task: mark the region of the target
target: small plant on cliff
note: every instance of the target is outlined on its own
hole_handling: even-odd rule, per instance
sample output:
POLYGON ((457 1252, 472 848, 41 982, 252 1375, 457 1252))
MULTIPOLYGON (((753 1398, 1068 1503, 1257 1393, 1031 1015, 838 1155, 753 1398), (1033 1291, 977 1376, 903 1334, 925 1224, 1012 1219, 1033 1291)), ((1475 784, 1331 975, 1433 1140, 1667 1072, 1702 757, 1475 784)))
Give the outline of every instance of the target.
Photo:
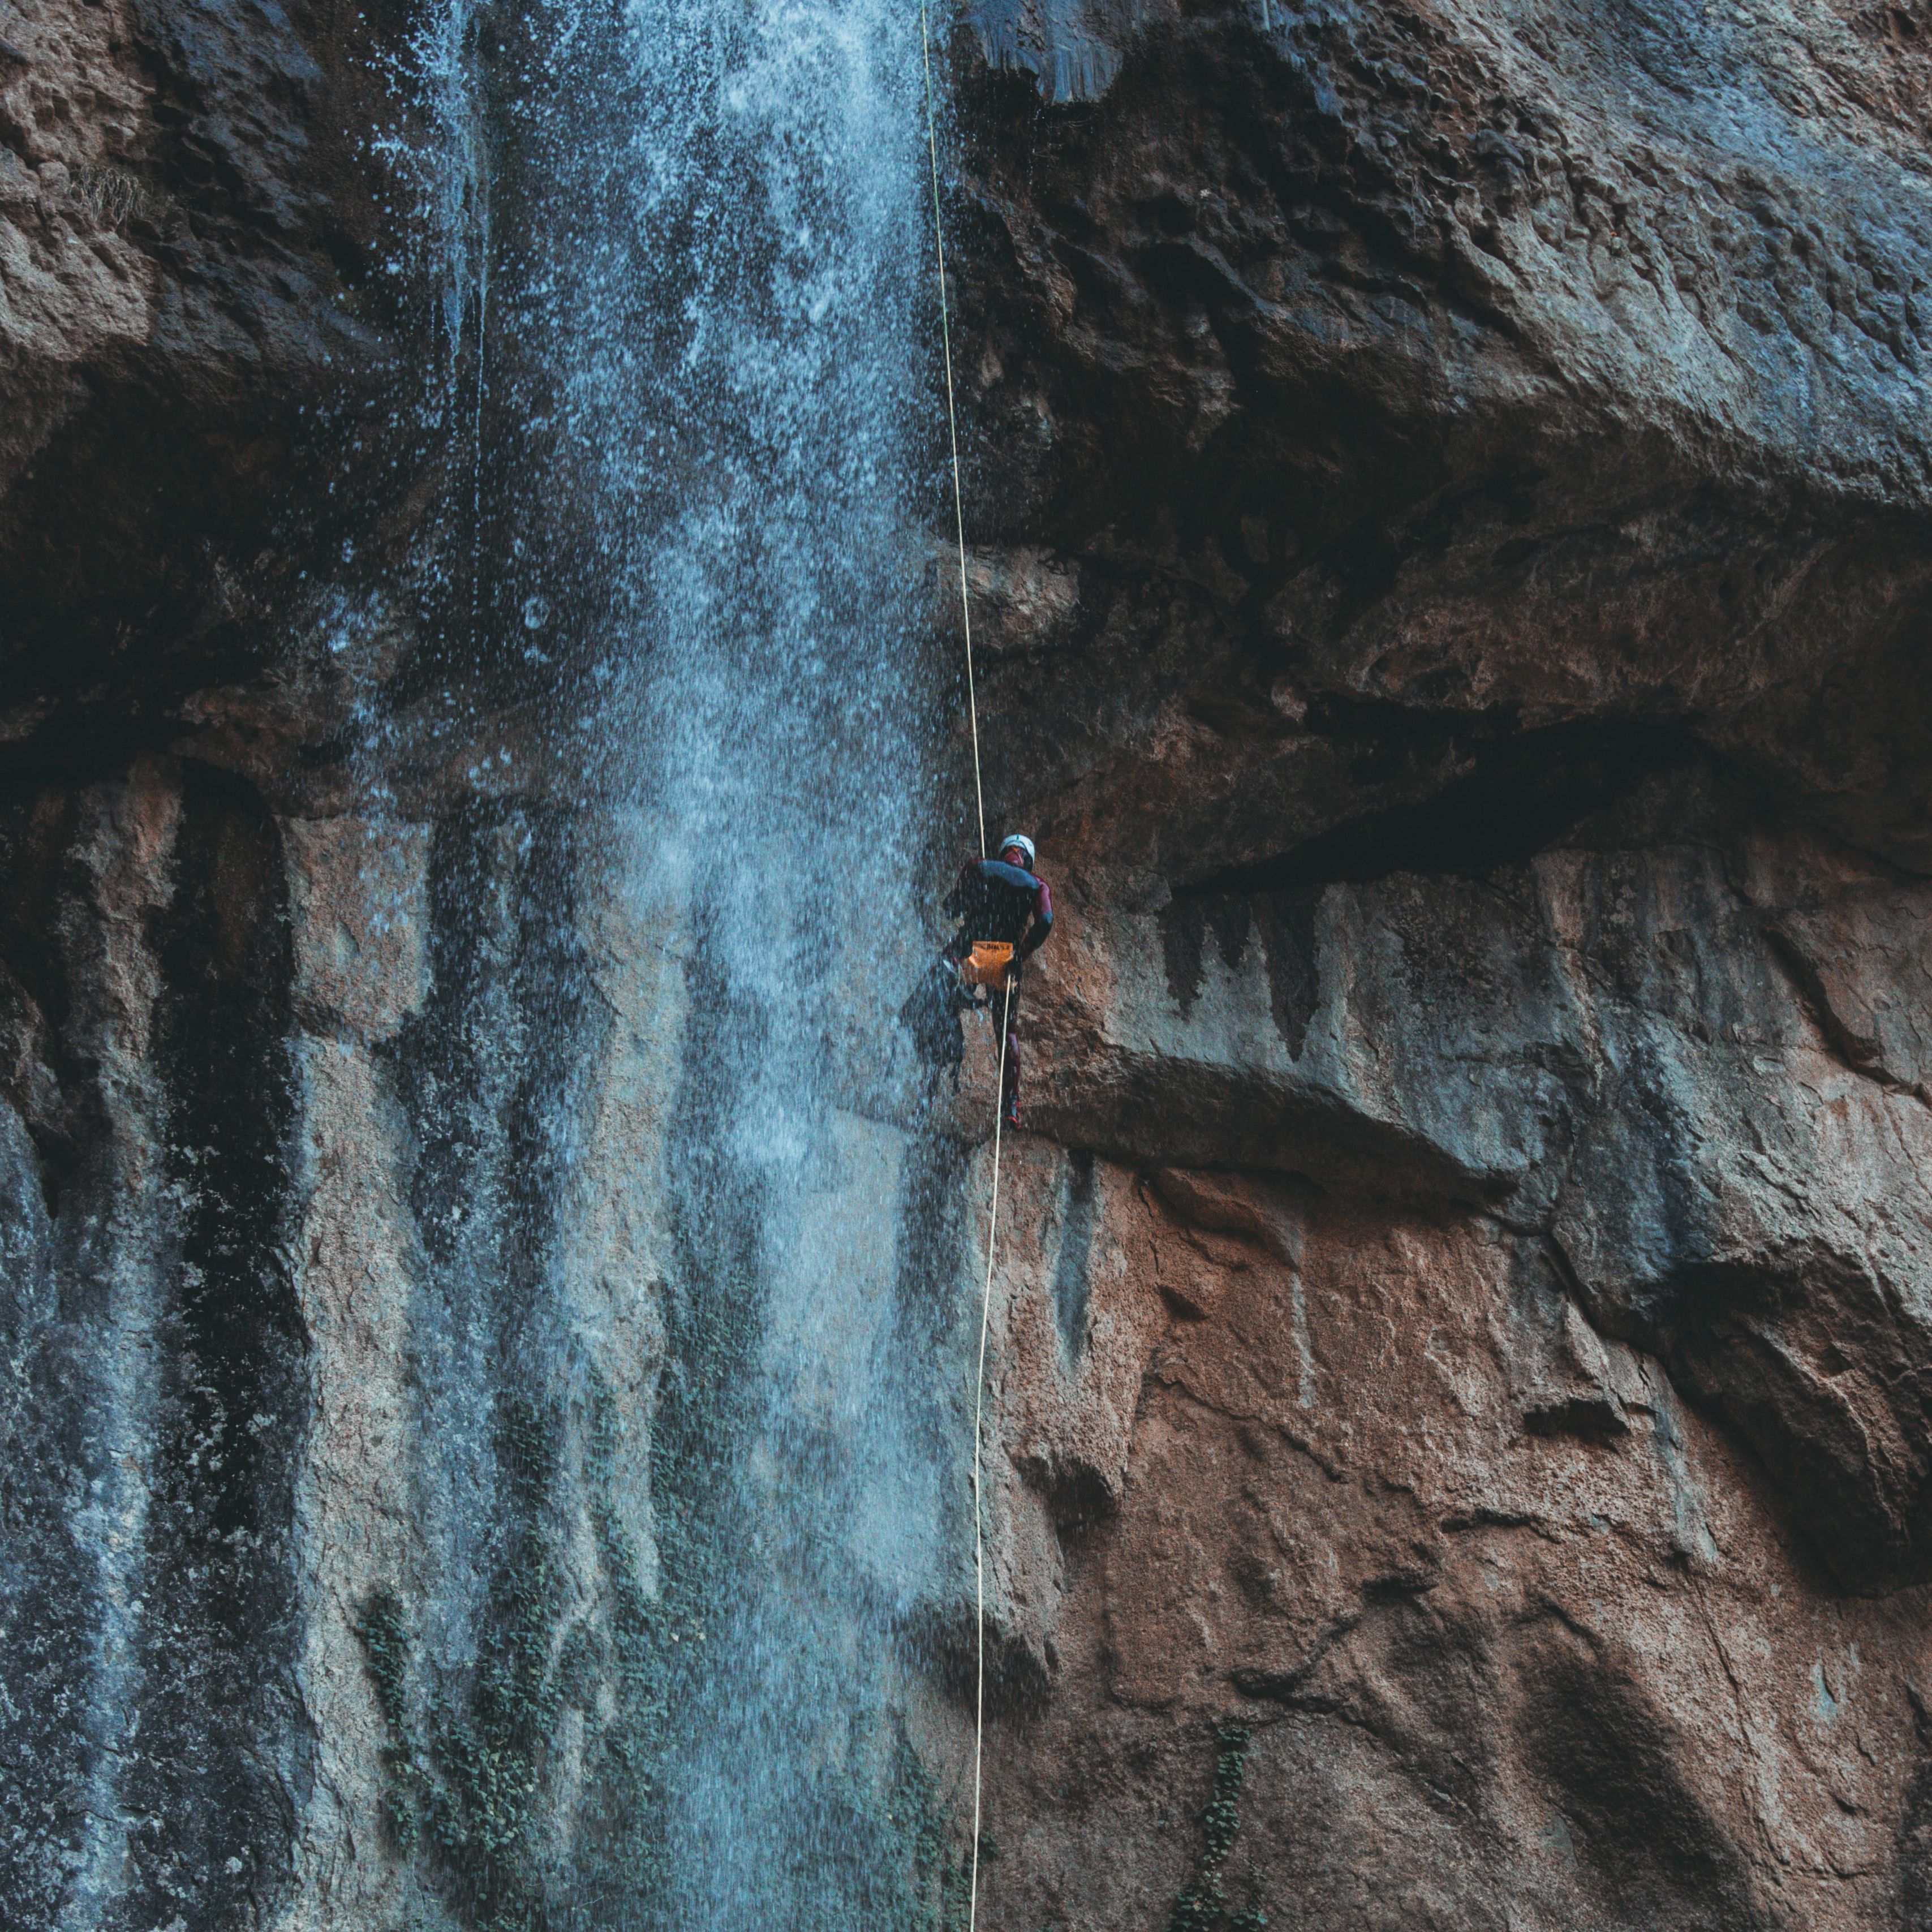
POLYGON ((172 205, 166 194, 138 176, 110 164, 82 164, 72 170, 71 190, 102 226, 117 230, 130 220, 139 218, 152 218, 163 213, 172 205))
POLYGON ((395 1843, 405 1852, 413 1850, 419 1837, 417 1821, 418 1744, 411 1717, 408 1689, 410 1639, 404 1608, 394 1592, 381 1588, 370 1597, 355 1628, 364 1649, 368 1666, 389 1740, 381 1755, 383 1815, 395 1843))
POLYGON ((1217 1754, 1213 1796, 1199 1819, 1204 1829, 1204 1844, 1191 1880, 1176 1902, 1169 1918, 1168 1932, 1257 1932, 1268 1924, 1265 1914, 1251 1902, 1245 1910, 1231 1910, 1223 1881, 1223 1870, 1240 1828, 1239 1804, 1250 1738, 1246 1728, 1234 1725, 1216 1730, 1217 1754))

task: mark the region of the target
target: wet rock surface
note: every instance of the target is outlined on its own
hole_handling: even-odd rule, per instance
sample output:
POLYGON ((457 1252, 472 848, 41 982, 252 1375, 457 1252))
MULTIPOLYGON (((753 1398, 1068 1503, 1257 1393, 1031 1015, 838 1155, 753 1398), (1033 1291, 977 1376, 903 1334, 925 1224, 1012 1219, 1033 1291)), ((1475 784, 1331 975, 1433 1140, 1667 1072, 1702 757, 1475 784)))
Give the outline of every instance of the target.
MULTIPOLYGON (((990 8, 962 22, 949 212, 992 808, 1038 837, 1063 911, 1028 980, 1028 1130, 1006 1146, 1010 1226, 995 1275, 988 1907, 1003 1923, 1366 1927, 1911 1927, 1932 1921, 1925 1588, 1932 1582, 1932 743, 1925 721, 1932 20, 1907 8, 990 8)), ((702 1620, 658 1510, 707 1508, 693 1474, 742 1340, 664 1287, 687 1242, 668 1166, 724 1192, 705 945, 692 906, 628 884, 652 827, 577 796, 560 721, 586 668, 535 669, 548 608, 469 653, 445 621, 466 593, 422 398, 440 350, 400 190, 342 130, 398 111, 373 76, 411 29, 402 18, 104 4, 0 16, 0 1915, 9 1924, 202 1928, 470 1924, 611 1884, 627 1687, 686 1687, 702 1620), (464 1754, 487 1748, 527 1780, 495 1810, 464 1754)), ((940 1376, 968 1360, 991 1075, 980 1022, 946 1132, 914 1145, 912 1046, 854 1082, 841 1181, 922 1202, 920 1240, 872 1258, 882 1325, 940 1376)), ((919 1740, 952 1804, 969 1576, 914 1625, 940 1706, 919 1740)), ((934 635, 957 610, 951 562, 935 538, 934 635)))

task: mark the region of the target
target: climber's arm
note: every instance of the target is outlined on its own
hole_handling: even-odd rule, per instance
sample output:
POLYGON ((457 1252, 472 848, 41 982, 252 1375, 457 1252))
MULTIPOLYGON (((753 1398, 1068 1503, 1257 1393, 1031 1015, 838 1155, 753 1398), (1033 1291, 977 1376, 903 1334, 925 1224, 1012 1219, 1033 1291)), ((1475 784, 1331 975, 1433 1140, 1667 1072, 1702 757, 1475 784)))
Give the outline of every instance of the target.
POLYGON ((1030 956, 1048 938, 1053 926, 1054 912, 1050 890, 1044 879, 1038 880, 1036 896, 1031 920, 1016 949, 1016 963, 1030 956))

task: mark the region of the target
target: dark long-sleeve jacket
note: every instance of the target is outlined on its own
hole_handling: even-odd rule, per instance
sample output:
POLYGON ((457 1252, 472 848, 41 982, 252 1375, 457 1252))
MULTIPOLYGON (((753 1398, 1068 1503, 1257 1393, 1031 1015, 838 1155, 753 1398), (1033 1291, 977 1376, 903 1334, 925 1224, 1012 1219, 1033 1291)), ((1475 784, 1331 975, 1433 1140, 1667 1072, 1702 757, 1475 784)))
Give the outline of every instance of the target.
POLYGON ((1012 944, 1016 963, 1029 956, 1048 937, 1054 916, 1048 884, 1036 874, 997 859, 971 859, 964 864, 944 907, 946 912, 962 921, 958 950, 962 954, 976 939, 1012 944))

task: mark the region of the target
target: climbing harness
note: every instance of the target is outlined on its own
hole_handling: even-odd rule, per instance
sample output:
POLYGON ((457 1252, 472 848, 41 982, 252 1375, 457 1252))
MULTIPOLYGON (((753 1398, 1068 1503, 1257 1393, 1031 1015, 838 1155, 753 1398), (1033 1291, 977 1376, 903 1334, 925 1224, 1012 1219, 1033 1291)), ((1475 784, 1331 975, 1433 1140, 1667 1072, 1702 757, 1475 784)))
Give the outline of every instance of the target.
MULTIPOLYGON (((984 1393, 1000 1195, 1005 1072, 1012 992, 1009 968, 1013 948, 976 941, 973 946, 970 966, 988 975, 968 983, 1003 986, 991 1192, 975 1389, 972 1472, 976 1598, 976 1696, 968 1932, 976 1932, 985 1725, 985 1588, 982 1480, 984 1393), (1004 959, 983 958, 1004 951, 1004 959)), ((986 819, 978 729, 963 514, 963 496, 946 275, 928 0, 921 0, 920 15, 937 260, 962 620, 980 856, 986 858, 986 819)), ((962 962, 962 980, 970 963, 962 962)))
POLYGON ((1005 986, 1015 950, 1012 944, 978 940, 972 943, 970 955, 959 962, 959 978, 964 986, 1005 986))

